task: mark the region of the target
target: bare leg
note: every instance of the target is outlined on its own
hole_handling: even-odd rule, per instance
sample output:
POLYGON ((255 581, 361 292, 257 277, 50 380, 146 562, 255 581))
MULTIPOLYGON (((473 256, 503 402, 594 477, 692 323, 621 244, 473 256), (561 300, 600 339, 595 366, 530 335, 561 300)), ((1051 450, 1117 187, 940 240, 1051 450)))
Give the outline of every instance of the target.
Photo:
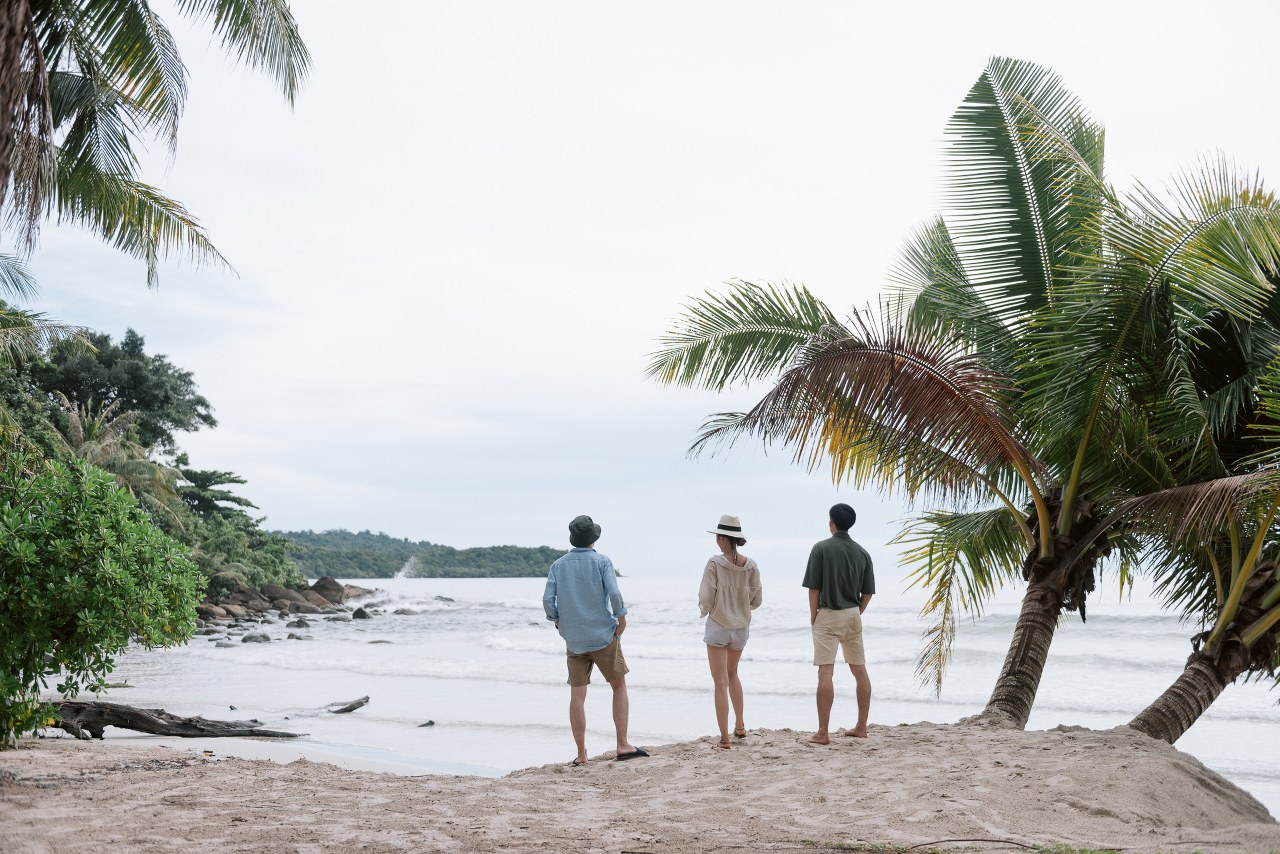
POLYGON ((629 702, 625 678, 620 676, 617 680, 609 683, 613 691, 613 701, 612 706, 616 735, 616 749, 619 754, 632 752, 634 748, 628 740, 629 710, 629 702))
POLYGON ((577 746, 577 755, 576 760, 579 764, 586 763, 588 759, 585 742, 586 723, 585 708, 585 702, 587 694, 587 686, 571 687, 570 720, 572 733, 577 746))
POLYGON ((728 727, 729 688, 728 657, 729 650, 725 647, 707 645, 707 653, 709 666, 713 680, 713 691, 715 712, 720 733, 720 747, 727 749, 730 747, 728 727))
POLYGON ((728 692, 735 714, 735 721, 734 734, 739 737, 745 737, 744 714, 743 716, 744 702, 743 689, 738 674, 738 665, 744 650, 727 649, 728 692))
POLYGON ((829 665, 818 665, 818 684, 816 694, 816 701, 818 716, 818 730, 809 741, 816 744, 830 744, 829 727, 830 715, 834 700, 834 689, 833 680, 834 664, 829 665))
POLYGON ((867 728, 872 688, 868 672, 865 665, 849 665, 856 682, 856 693, 858 712, 858 718, 856 726, 847 734, 858 738, 868 738, 867 728))

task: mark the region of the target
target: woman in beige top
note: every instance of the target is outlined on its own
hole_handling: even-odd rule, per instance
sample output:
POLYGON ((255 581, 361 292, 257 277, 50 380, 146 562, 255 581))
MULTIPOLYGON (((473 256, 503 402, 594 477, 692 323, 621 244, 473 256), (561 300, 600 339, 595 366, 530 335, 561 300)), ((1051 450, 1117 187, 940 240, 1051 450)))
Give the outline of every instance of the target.
POLYGON ((701 614, 707 618, 704 635, 714 687, 714 701, 721 739, 718 747, 729 750, 728 709, 731 700, 735 715, 734 736, 744 738, 746 734, 743 718, 743 689, 736 670, 748 637, 752 611, 762 603, 762 591, 758 567, 753 560, 738 553, 738 548, 746 544, 738 516, 722 515, 718 526, 712 530, 721 553, 709 559, 704 570, 698 597, 701 614))

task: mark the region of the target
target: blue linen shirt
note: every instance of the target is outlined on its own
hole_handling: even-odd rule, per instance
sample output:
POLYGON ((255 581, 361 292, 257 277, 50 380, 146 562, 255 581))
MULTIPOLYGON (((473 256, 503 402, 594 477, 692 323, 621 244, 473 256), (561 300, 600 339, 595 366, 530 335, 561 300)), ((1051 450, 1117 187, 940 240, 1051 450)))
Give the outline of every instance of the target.
POLYGON ((619 617, 627 613, 617 582, 614 568, 610 559, 591 548, 574 548, 551 564, 543 597, 544 610, 549 621, 558 622, 558 630, 569 652, 579 654, 601 650, 612 642, 619 617))

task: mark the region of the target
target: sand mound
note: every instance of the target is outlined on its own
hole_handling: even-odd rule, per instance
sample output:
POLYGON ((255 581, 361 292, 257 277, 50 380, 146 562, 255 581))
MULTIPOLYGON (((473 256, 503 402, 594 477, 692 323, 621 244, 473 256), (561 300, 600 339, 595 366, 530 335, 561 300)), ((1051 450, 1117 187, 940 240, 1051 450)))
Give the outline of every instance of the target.
POLYGON ((1074 728, 1032 733, 928 724, 873 728, 869 741, 842 737, 829 747, 808 745, 806 732, 753 731, 730 751, 718 750, 712 739, 651 748, 652 758, 620 763, 597 759, 581 769, 558 765, 521 770, 503 779, 438 776, 413 778, 349 771, 304 760, 285 765, 236 759, 212 761, 180 751, 52 741, 0 754, 0 846, 4 852, 225 852, 572 851, 699 852, 922 844, 972 851, 1012 851, 1012 843, 1151 851, 1280 851, 1280 828, 1254 798, 1186 754, 1124 728, 1103 732, 1074 728))

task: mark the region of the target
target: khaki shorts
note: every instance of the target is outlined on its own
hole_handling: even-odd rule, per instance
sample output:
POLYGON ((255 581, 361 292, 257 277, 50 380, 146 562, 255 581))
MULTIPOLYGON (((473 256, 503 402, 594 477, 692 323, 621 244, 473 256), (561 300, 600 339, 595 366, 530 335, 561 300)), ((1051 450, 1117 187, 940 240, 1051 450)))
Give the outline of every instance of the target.
POLYGON ((589 685, 593 666, 597 666, 607 682, 614 682, 630 671, 621 652, 619 637, 615 636, 612 642, 604 648, 586 653, 567 652, 568 684, 572 687, 583 687, 589 685))
POLYGON ((837 646, 842 647, 845 663, 852 665, 865 665, 865 657, 862 635, 861 615, 857 607, 842 610, 818 609, 816 620, 811 627, 814 647, 814 666, 831 665, 835 663, 837 646))

